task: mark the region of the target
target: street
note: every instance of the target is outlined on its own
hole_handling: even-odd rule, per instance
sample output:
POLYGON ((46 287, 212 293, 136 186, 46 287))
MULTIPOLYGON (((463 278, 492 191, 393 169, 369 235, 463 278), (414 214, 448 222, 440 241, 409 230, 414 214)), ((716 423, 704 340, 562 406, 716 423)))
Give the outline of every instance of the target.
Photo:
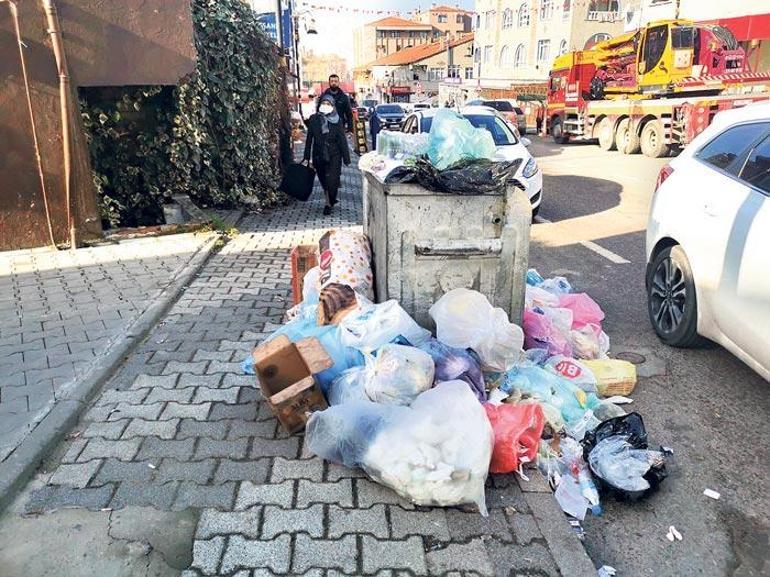
POLYGON ((652 446, 665 445, 673 449, 668 478, 655 496, 636 504, 606 502, 603 517, 585 518, 586 548, 596 567, 611 565, 623 576, 755 576, 766 575, 770 510, 770 483, 767 477, 770 393, 768 384, 728 352, 716 346, 702 350, 676 350, 660 344, 647 319, 644 283, 646 214, 658 171, 667 160, 603 151, 593 144, 558 145, 531 135, 533 151, 545 175, 544 194, 540 218, 550 222, 533 226, 530 264, 544 276, 565 275, 575 288, 590 293, 606 311, 605 329, 610 336, 613 354, 628 352, 642 355, 647 361, 638 368, 648 378, 641 378, 632 396, 635 403, 626 408, 643 414, 652 446), (672 524, 683 534, 683 541, 671 543, 664 536, 672 524), (717 502, 702 495, 706 487, 718 491, 722 497, 717 502))

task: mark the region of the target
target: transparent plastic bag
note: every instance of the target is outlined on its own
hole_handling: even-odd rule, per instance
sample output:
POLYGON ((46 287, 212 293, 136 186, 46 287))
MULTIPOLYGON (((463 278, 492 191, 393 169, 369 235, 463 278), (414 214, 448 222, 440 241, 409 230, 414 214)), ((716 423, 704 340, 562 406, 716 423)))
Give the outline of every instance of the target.
POLYGON ((483 128, 475 128, 468 120, 458 113, 448 109, 442 108, 437 111, 433 118, 428 143, 427 153, 431 163, 439 170, 444 170, 450 166, 462 160, 471 159, 494 159, 496 152, 496 147, 490 132, 483 128))
POLYGON ((570 331, 569 337, 573 354, 576 358, 587 360, 606 359, 610 348, 609 337, 604 333, 599 325, 593 324, 587 324, 579 329, 570 331))
POLYGON ((320 457, 351 467, 361 467, 373 479, 393 489, 402 496, 419 505, 451 506, 475 502, 483 515, 487 514, 484 497, 484 488, 493 446, 493 433, 484 410, 463 381, 443 382, 418 396, 410 407, 358 401, 332 407, 311 415, 306 428, 306 441, 309 450, 320 457))
POLYGON ((374 402, 388 404, 410 405, 419 394, 432 387, 434 380, 434 364, 430 355, 424 351, 414 347, 395 344, 387 344, 379 349, 376 357, 368 357, 364 382, 364 387, 367 397, 374 402))
POLYGON ((647 491, 650 487, 650 483, 644 476, 654 464, 662 462, 663 456, 661 452, 644 449, 636 449, 630 444, 628 435, 619 435, 606 438, 597 443, 589 455, 589 464, 596 475, 615 488, 630 492, 647 491))
POLYGON ((365 390, 365 385, 367 374, 365 367, 355 367, 345 371, 334 380, 328 390, 327 398, 329 405, 333 406, 356 401, 370 401, 365 390))
POLYGON ((317 304, 319 301, 320 288, 319 290, 320 268, 316 266, 310 269, 305 275, 303 279, 303 285, 302 292, 303 298, 302 302, 306 304, 317 304))
POLYGON ((430 308, 429 313, 436 324, 436 332, 438 340, 452 347, 472 349, 480 358, 483 370, 504 371, 522 358, 522 347, 524 340, 522 329, 509 321, 508 315, 500 308, 493 308, 487 298, 479 292, 463 288, 458 288, 446 293, 430 308))
POLYGON ((344 345, 368 352, 374 351, 391 342, 398 341, 402 344, 420 345, 427 341, 431 336, 430 332, 419 326, 395 300, 390 300, 383 303, 363 307, 359 312, 352 313, 343 319, 339 326, 341 337, 341 341, 344 345))
POLYGON ((590 368, 576 359, 561 355, 556 355, 549 358, 543 365, 545 369, 566 378, 586 392, 593 393, 598 393, 597 380, 590 368))
POLYGON ((543 280, 539 287, 555 295, 561 295, 570 293, 572 289, 571 285, 565 277, 555 277, 543 280))
POLYGON ((574 293, 572 294, 561 294, 559 298, 559 307, 570 309, 573 313, 573 322, 572 329, 579 329, 588 324, 593 324, 599 326, 606 316, 600 307, 590 296, 585 293, 574 293))
POLYGON ((525 289, 525 308, 532 308, 539 307, 544 309, 550 307, 559 307, 559 300, 558 296, 537 286, 528 285, 525 289))
POLYGON ((586 511, 590 509, 594 515, 600 515, 602 511, 598 489, 593 480, 588 467, 583 458, 581 445, 573 439, 568 437, 563 439, 560 445, 561 454, 558 460, 559 471, 557 488, 555 492, 555 496, 563 511, 582 521, 585 517, 586 511))
POLYGON ((431 356, 435 365, 435 374, 434 378, 436 382, 456 380, 461 380, 467 382, 476 396, 482 403, 488 399, 484 379, 477 359, 465 349, 450 347, 434 338, 419 346, 431 356))
POLYGON ((527 349, 544 349, 548 352, 549 356, 559 355, 571 357, 573 352, 572 345, 568 337, 569 333, 565 334, 541 308, 536 308, 532 309, 525 309, 524 314, 524 333, 525 337, 524 344, 527 349))

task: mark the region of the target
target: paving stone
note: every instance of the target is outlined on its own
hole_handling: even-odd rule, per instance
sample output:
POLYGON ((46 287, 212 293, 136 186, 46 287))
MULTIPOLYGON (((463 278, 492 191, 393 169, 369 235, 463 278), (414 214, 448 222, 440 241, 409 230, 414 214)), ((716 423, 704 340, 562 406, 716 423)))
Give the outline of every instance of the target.
POLYGON ((201 387, 218 388, 222 381, 222 374, 212 375, 203 375, 183 374, 179 376, 177 388, 201 387))
POLYGON ((194 354, 193 361, 200 361, 209 360, 214 361, 229 362, 233 356, 233 352, 225 350, 221 351, 198 350, 194 354))
POLYGON ((145 437, 138 455, 138 459, 149 459, 174 458, 178 460, 189 460, 193 453, 195 439, 177 440, 167 440, 156 437, 145 437))
POLYGON ((349 468, 332 462, 327 462, 326 465, 327 469, 326 476, 326 481, 334 482, 346 478, 366 478, 366 474, 360 469, 349 468))
POLYGON ((85 488, 103 462, 100 460, 93 460, 86 463, 80 464, 68 464, 60 465, 48 481, 52 485, 64 485, 77 488, 85 488))
POLYGON ((475 512, 466 512, 455 509, 448 509, 446 513, 446 519, 450 532, 453 541, 465 542, 474 537, 482 535, 490 535, 503 542, 513 542, 513 537, 507 519, 502 509, 491 509, 488 516, 484 517, 475 512))
POLYGON ((324 463, 321 459, 317 458, 305 460, 291 460, 278 457, 274 459, 270 478, 272 483, 279 483, 285 480, 292 479, 305 479, 321 483, 323 476, 324 463))
POLYGON ((523 493, 516 483, 508 487, 502 488, 493 487, 485 489, 486 499, 486 503, 489 510, 500 508, 514 507, 518 511, 525 513, 529 513, 530 511, 523 493))
POLYGON ((91 483, 92 486, 98 486, 114 482, 144 482, 149 481, 155 476, 155 470, 150 467, 150 463, 146 461, 138 461, 126 462, 115 459, 106 459, 104 463, 91 483))
POLYGON ((82 433, 82 437, 86 438, 97 437, 101 437, 106 439, 115 440, 119 439, 130 421, 124 420, 119 421, 109 422, 98 422, 90 423, 86 429, 82 433))
MULTIPOLYGON (((239 392, 238 403, 255 403, 262 401, 263 397, 260 390, 256 388, 252 385, 253 386, 244 386, 240 387, 239 392)), ((227 379, 224 380, 227 382, 227 379)))
POLYGON ((451 570, 472 571, 484 576, 495 576, 495 571, 481 538, 477 538, 465 544, 451 543, 446 548, 430 551, 425 554, 430 573, 437 575, 451 570))
POLYGON ((158 376, 145 374, 141 374, 136 377, 131 386, 132 389, 142 389, 146 388, 150 389, 161 388, 172 389, 176 387, 178 376, 176 375, 170 375, 158 376))
POLYGON ((198 443, 195 454, 195 459, 201 459, 209 457, 216 457, 232 459, 237 459, 244 458, 248 451, 248 439, 218 440, 206 438, 201 438, 198 443))
POLYGON ((257 407, 254 403, 236 404, 231 404, 216 402, 213 405, 211 413, 209 417, 210 420, 233 419, 239 419, 248 421, 252 421, 256 420, 257 414, 257 407))
POLYGON ((49 485, 32 492, 29 499, 25 505, 25 512, 31 514, 63 508, 84 508, 94 510, 104 508, 109 502, 115 489, 113 485, 107 485, 97 488, 78 489, 69 487, 49 485))
POLYGON ((400 497, 395 491, 367 479, 355 479, 358 503, 358 508, 368 508, 375 504, 389 504, 398 505, 405 509, 415 509, 414 504, 400 497))
POLYGON ((181 510, 189 507, 196 508, 210 507, 225 510, 232 509, 235 498, 236 486, 235 482, 229 482, 216 485, 207 486, 194 484, 195 483, 185 482, 180 485, 178 494, 173 507, 174 510, 181 510))
POLYGON ((235 388, 219 388, 198 387, 196 390, 193 402, 195 403, 212 402, 222 402, 232 404, 237 403, 239 389, 235 388))
POLYGON ((148 389, 124 390, 109 389, 103 392, 96 402, 96 406, 112 403, 140 404, 144 401, 148 394, 148 389))
POLYGON ((164 404, 160 403, 141 405, 132 405, 121 403, 116 406, 115 410, 110 413, 108 420, 113 421, 123 419, 139 418, 147 420, 156 420, 163 409, 164 404))
POLYGON ((272 439, 276 438, 276 432, 277 422, 273 421, 249 421, 233 420, 231 421, 217 421, 217 423, 230 423, 229 429, 227 435, 227 439, 235 439, 243 437, 260 437, 268 439, 272 439))
POLYGON ((356 571, 357 543, 355 535, 349 535, 337 540, 314 539, 304 534, 297 534, 295 542, 292 564, 293 571, 297 574, 303 573, 311 568, 334 568, 353 575, 356 571))
POLYGON ((253 461, 235 461, 223 459, 220 462, 215 475, 215 482, 219 483, 227 481, 250 481, 255 484, 262 484, 267 483, 270 471, 270 459, 260 459, 253 461))
POLYGON ((299 452, 300 441, 298 437, 293 437, 282 439, 271 440, 257 437, 254 440, 250 453, 250 458, 271 457, 283 457, 288 459, 292 459, 296 458, 299 452))
POLYGON ((166 365, 162 372, 163 375, 190 374, 201 375, 205 373, 208 365, 208 361, 192 362, 169 361, 166 365))
POLYGON ((146 421, 142 419, 133 419, 123 433, 123 439, 129 439, 133 437, 137 437, 156 436, 162 439, 173 439, 176 435, 179 419, 175 419, 166 421, 146 421))
POLYGON ((328 509, 328 537, 334 539, 341 537, 346 534, 363 533, 371 534, 381 539, 387 539, 389 535, 387 513, 384 505, 376 505, 368 509, 347 509, 331 504, 328 509))
POLYGON ((384 569, 408 569, 419 575, 425 575, 427 571, 423 542, 420 537, 411 537, 404 541, 381 541, 369 535, 364 535, 362 539, 363 547, 363 572, 369 574, 384 569))
POLYGON ((290 568, 291 540, 288 535, 282 535, 271 541, 260 541, 248 540, 238 535, 232 535, 222 560, 221 573, 226 574, 243 567, 249 568, 254 567, 268 568, 277 573, 288 573, 290 568))
POLYGON ((226 540, 222 537, 215 537, 209 540, 195 540, 193 547, 193 556, 192 567, 199 570, 204 575, 210 576, 216 574, 223 555, 226 540))
POLYGON ((258 539, 262 517, 262 511, 259 507, 248 511, 234 512, 222 512, 211 509, 205 509, 202 513, 196 529, 196 539, 208 539, 216 535, 240 534, 252 539, 258 539))
POLYGON ((336 504, 343 507, 352 507, 353 503, 352 480, 349 479, 345 480, 341 480, 335 483, 318 483, 305 480, 298 481, 297 502, 297 507, 302 508, 306 507, 312 503, 329 503, 336 504))
POLYGON ((115 405, 104 405, 100 406, 96 406, 89 408, 83 416, 82 421, 85 422, 89 422, 93 423, 107 421, 110 415, 116 407, 115 405))
POLYGON ((120 460, 129 461, 133 459, 139 449, 140 439, 120 440, 107 440, 99 438, 91 438, 85 448, 80 454, 77 460, 79 462, 85 462, 94 459, 99 459, 112 457, 120 460))
POLYGON ((221 421, 214 422, 206 421, 200 421, 192 419, 181 419, 177 433, 176 439, 182 439, 198 437, 203 437, 220 440, 224 438, 227 432, 228 427, 227 422, 221 421))
POLYGON ((207 484, 212 476, 213 472, 217 465, 217 461, 213 459, 209 459, 196 462, 182 461, 178 461, 174 459, 164 459, 157 470, 156 477, 157 482, 163 483, 170 481, 188 481, 203 485, 207 484))
POLYGON ((246 481, 241 483, 239 490, 235 507, 236 510, 244 510, 257 505, 276 505, 288 509, 292 505, 294 490, 294 482, 288 481, 278 484, 259 484, 246 481))
POLYGON ((508 516, 509 522, 512 528, 516 541, 521 545, 529 545, 533 539, 543 539, 538 526, 533 516, 528 514, 519 513, 515 513, 508 516))
POLYGON ((202 421, 206 420, 211 408, 211 403, 190 404, 186 404, 174 402, 168 402, 160 418, 161 419, 188 418, 202 421))
POLYGON ((536 469, 529 469, 527 472, 527 476, 529 480, 517 479, 517 483, 523 492, 532 492, 547 493, 549 494, 553 492, 547 479, 536 469))
MULTIPOLYGON (((533 543, 525 547, 517 545, 506 544, 490 539, 485 543, 489 558, 493 564, 496 576, 525 576, 534 575, 546 577, 559 577, 563 574, 559 571, 547 548, 538 543, 533 543)), ((571 571, 562 575, 578 575, 582 573, 571 571)), ((592 566, 591 576, 596 574, 592 566)))
POLYGON ((429 536, 442 541, 447 541, 451 539, 447 518, 448 511, 440 508, 432 508, 424 510, 405 510, 398 506, 390 505, 390 514, 392 536, 396 539, 402 539, 410 535, 429 536))
POLYGON ((114 497, 109 506, 114 509, 119 509, 130 506, 135 507, 139 506, 144 507, 148 506, 166 510, 170 508, 174 500, 178 485, 178 483, 173 482, 160 484, 144 482, 125 481, 120 483, 114 497))
POLYGON ((151 390, 145 402, 148 403, 163 402, 167 402, 171 401, 181 403, 189 403, 193 396, 195 389, 190 387, 191 388, 177 389, 156 388, 151 390))
POLYGON ((306 509, 283 509, 279 507, 270 505, 263 507, 263 522, 261 539, 271 539, 282 533, 306 533, 313 537, 320 538, 324 535, 324 509, 322 504, 310 506, 306 509))

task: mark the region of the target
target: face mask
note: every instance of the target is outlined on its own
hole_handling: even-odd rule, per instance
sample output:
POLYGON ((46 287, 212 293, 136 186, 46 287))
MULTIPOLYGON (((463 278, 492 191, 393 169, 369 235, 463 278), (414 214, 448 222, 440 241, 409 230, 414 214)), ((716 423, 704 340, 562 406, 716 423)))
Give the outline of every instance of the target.
POLYGON ((322 114, 327 115, 332 113, 334 109, 332 106, 326 105, 322 105, 319 109, 322 114))

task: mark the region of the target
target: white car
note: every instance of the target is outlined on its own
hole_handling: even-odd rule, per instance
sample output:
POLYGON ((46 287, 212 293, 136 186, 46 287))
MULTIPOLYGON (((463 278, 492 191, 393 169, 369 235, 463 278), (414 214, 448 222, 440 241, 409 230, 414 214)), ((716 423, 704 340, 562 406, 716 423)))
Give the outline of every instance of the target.
MULTIPOLYGON (((543 178, 537 163, 526 148, 531 143, 528 139, 520 137, 518 130, 493 110, 486 107, 471 107, 464 108, 461 114, 471 122, 476 128, 485 128, 491 133, 497 148, 497 159, 507 161, 522 159, 521 164, 515 175, 515 179, 523 186, 532 206, 533 217, 538 213, 542 200, 543 178)), ((434 116, 439 109, 418 110, 407 116, 402 126, 402 131, 409 133, 420 133, 429 132, 434 116)))
POLYGON ((652 203, 647 232, 647 288, 649 316, 655 331, 666 344, 680 347, 695 346, 705 337, 723 345, 766 379, 770 377, 770 103, 761 103, 718 113, 710 126, 660 172, 652 203))

